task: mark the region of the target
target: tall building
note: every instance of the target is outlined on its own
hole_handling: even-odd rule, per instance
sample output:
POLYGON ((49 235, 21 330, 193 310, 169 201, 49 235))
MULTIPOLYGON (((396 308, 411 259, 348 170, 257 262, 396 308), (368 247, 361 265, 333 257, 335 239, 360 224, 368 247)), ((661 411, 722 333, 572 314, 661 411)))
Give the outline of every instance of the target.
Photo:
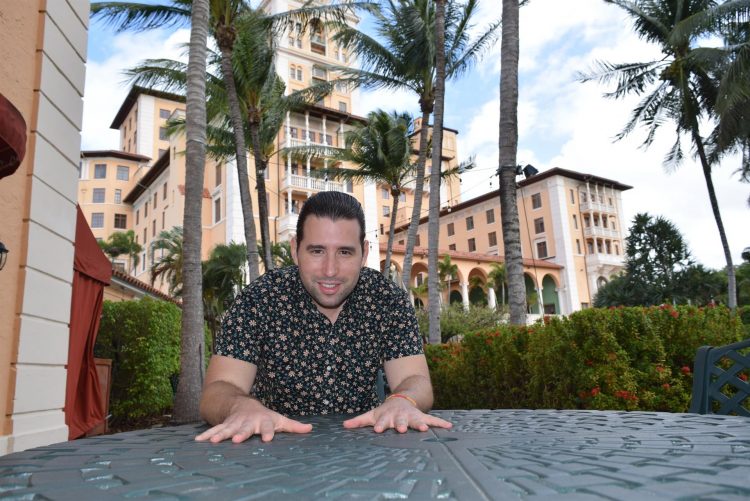
MULTIPOLYGON (((517 195, 529 314, 566 314, 590 306, 596 291, 624 268, 622 209, 621 193, 632 187, 609 179, 559 168, 554 168, 519 181, 517 195)), ((441 253, 450 255, 460 274, 449 283, 447 295, 468 305, 473 288, 482 287, 489 296, 489 303, 495 303, 494 291, 486 287, 491 262, 504 263, 504 255, 499 198, 499 189, 450 207, 441 211, 440 230, 441 253)), ((426 261, 418 251, 412 275, 412 285, 420 286, 426 272, 426 261)), ((418 240, 423 246, 427 236, 427 217, 420 221, 418 240)), ((395 240, 400 247, 405 243, 406 228, 401 226, 396 233, 395 240)), ((400 272, 403 250, 396 248, 395 266, 400 272)))

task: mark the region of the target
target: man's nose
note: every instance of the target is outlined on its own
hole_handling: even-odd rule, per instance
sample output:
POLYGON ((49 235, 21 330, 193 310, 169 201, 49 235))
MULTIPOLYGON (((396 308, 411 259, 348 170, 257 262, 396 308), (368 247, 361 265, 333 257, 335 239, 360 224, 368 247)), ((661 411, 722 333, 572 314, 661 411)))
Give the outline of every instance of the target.
POLYGON ((334 253, 330 253, 326 255, 324 266, 324 272, 325 276, 330 277, 334 277, 337 273, 338 265, 337 261, 337 257, 334 253))

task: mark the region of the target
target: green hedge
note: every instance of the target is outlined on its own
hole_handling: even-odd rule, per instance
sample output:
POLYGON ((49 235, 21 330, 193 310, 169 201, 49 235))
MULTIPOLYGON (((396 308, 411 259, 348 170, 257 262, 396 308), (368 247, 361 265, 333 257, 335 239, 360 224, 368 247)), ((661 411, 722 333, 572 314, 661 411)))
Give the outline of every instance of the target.
POLYGON ((684 412, 689 406, 692 383, 692 367, 696 349, 703 345, 722 345, 737 341, 745 336, 740 317, 723 307, 706 308, 661 306, 648 308, 588 309, 563 318, 553 318, 529 327, 503 326, 467 335, 460 344, 426 346, 435 394, 435 408, 533 408, 612 409, 684 412))
POLYGON ((181 310, 172 303, 145 298, 140 300, 117 302, 104 301, 102 319, 95 347, 95 356, 113 359, 112 387, 110 401, 110 410, 114 422, 121 420, 151 416, 160 416, 173 406, 173 392, 169 377, 179 373, 181 310))

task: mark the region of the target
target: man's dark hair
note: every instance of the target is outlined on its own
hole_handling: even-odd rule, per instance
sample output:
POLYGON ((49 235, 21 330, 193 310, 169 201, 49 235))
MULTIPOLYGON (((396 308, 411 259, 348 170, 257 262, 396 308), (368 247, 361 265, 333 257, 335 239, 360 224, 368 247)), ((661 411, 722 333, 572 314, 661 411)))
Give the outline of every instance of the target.
POLYGON ((303 237, 303 233, 304 223, 308 216, 313 215, 320 218, 328 218, 334 221, 341 219, 357 220, 360 228, 360 243, 364 253, 365 227, 365 217, 361 204, 352 196, 341 192, 331 191, 324 191, 316 194, 309 198, 303 205, 298 218, 296 232, 297 245, 298 249, 303 237))

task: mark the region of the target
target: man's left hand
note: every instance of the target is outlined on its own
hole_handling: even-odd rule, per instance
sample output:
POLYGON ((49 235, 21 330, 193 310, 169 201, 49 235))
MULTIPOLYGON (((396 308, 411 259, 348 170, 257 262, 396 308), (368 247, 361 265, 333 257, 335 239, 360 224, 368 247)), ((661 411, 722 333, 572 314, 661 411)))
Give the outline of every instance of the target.
POLYGON ((372 410, 348 420, 344 421, 343 426, 348 429, 372 426, 376 433, 381 433, 388 429, 394 429, 400 433, 405 433, 410 428, 420 431, 427 431, 430 427, 451 428, 452 424, 446 420, 424 413, 406 400, 401 398, 391 398, 376 408, 372 410))

